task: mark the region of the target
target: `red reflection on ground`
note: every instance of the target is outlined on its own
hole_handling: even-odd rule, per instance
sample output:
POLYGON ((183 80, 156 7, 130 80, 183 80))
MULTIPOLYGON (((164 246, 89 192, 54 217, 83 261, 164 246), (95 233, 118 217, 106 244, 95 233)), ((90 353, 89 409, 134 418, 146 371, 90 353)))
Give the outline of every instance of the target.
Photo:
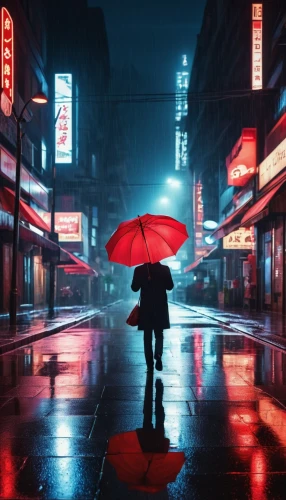
POLYGON ((195 373, 196 379, 197 393, 200 396, 202 393, 202 377, 203 365, 203 349, 202 334, 200 330, 200 329, 195 328, 197 329, 194 329, 194 363, 195 373))
POLYGON ((266 500, 267 498, 266 492, 267 474, 268 467, 267 460, 262 448, 255 448, 252 455, 251 460, 251 473, 250 477, 251 483, 251 500, 266 500))
POLYGON ((15 479, 17 471, 15 466, 16 462, 11 453, 11 450, 7 441, 1 444, 1 460, 0 483, 0 498, 15 498, 16 493, 15 490, 15 479))

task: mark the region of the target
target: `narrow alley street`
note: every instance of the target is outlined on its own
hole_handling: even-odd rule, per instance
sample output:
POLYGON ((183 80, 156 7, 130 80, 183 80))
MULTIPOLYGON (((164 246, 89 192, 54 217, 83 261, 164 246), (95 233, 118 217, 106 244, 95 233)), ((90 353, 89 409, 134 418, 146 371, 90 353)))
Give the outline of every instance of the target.
MULTIPOLYGON (((187 499, 206 500, 215 498, 264 500, 285 498, 286 470, 286 352, 264 344, 242 334, 197 311, 170 304, 171 329, 164 333, 163 372, 155 371, 153 376, 147 375, 144 357, 142 333, 126 325, 125 321, 133 303, 118 303, 79 325, 0 356, 0 435, 1 451, 0 474, 0 499, 106 499, 110 500, 141 499, 187 499), (128 488, 128 483, 119 480, 115 469, 107 458, 108 440, 116 434, 139 430, 146 426, 146 420, 150 428, 161 429, 170 441, 168 455, 180 452, 185 453, 185 461, 175 480, 153 495, 128 488)), ((134 453, 130 466, 130 482, 138 459, 138 453, 134 453)))

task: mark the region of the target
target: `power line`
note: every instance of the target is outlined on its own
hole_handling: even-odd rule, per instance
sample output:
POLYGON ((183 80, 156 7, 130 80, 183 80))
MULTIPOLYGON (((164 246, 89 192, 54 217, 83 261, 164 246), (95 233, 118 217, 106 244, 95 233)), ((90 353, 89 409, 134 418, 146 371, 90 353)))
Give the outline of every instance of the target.
POLYGON ((117 104, 121 103, 126 104, 172 102, 179 101, 187 98, 189 103, 202 102, 216 102, 229 99, 269 95, 276 91, 276 88, 272 89, 263 89, 260 91, 254 91, 251 89, 241 89, 229 91, 192 92, 180 93, 175 93, 131 94, 109 94, 105 95, 101 94, 89 94, 81 96, 77 98, 72 98, 63 96, 60 98, 53 101, 59 104, 66 99, 66 102, 76 103, 117 104))

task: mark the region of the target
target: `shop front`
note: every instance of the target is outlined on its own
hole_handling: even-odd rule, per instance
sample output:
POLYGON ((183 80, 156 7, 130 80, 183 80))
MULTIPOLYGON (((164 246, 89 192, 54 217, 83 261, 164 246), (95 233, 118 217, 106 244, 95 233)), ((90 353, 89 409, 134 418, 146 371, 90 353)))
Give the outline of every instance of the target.
POLYGON ((269 310, 286 314, 285 273, 285 242, 286 220, 286 175, 283 174, 274 180, 275 184, 271 183, 267 186, 268 189, 266 193, 261 192, 261 196, 245 216, 242 222, 246 226, 251 223, 256 225, 257 243, 257 279, 258 283, 257 290, 257 305, 260 310, 269 310))
POLYGON ((215 230, 211 236, 216 240, 220 240, 223 254, 223 272, 219 295, 219 303, 225 307, 234 308, 246 306, 245 296, 246 288, 251 288, 251 297, 247 302, 248 307, 255 305, 256 275, 250 270, 254 267, 255 251, 255 231, 253 226, 243 227, 242 222, 244 216, 251 206, 253 200, 254 184, 254 178, 256 170, 256 128, 243 128, 241 134, 225 161, 229 189, 232 188, 232 197, 226 196, 221 198, 221 212, 225 213, 225 218, 215 230))
POLYGON ((247 227, 254 224, 256 228, 257 240, 257 302, 259 310, 269 310, 284 314, 286 313, 286 291, 285 268, 285 252, 286 246, 285 242, 286 222, 286 140, 285 135, 286 115, 285 113, 265 140, 265 151, 269 154, 258 167, 258 190, 256 202, 245 214, 242 220, 242 226, 247 227))
POLYGON ((220 283, 223 271, 223 262, 221 250, 216 246, 212 246, 204 255, 192 263, 188 266, 184 268, 184 273, 187 273, 190 277, 186 289, 186 303, 192 305, 217 306, 219 298, 218 293, 220 283))

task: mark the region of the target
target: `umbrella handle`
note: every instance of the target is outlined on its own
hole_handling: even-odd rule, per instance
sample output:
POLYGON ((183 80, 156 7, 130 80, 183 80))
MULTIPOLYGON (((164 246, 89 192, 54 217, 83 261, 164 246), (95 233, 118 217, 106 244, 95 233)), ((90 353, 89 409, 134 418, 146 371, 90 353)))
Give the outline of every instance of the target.
MULTIPOLYGON (((142 233, 143 239, 144 239, 147 251, 150 263, 151 263, 151 260, 147 243, 143 227, 139 214, 138 217, 141 231, 142 233)), ((148 264, 147 262, 148 276, 148 280, 152 279, 151 278, 148 264)))

